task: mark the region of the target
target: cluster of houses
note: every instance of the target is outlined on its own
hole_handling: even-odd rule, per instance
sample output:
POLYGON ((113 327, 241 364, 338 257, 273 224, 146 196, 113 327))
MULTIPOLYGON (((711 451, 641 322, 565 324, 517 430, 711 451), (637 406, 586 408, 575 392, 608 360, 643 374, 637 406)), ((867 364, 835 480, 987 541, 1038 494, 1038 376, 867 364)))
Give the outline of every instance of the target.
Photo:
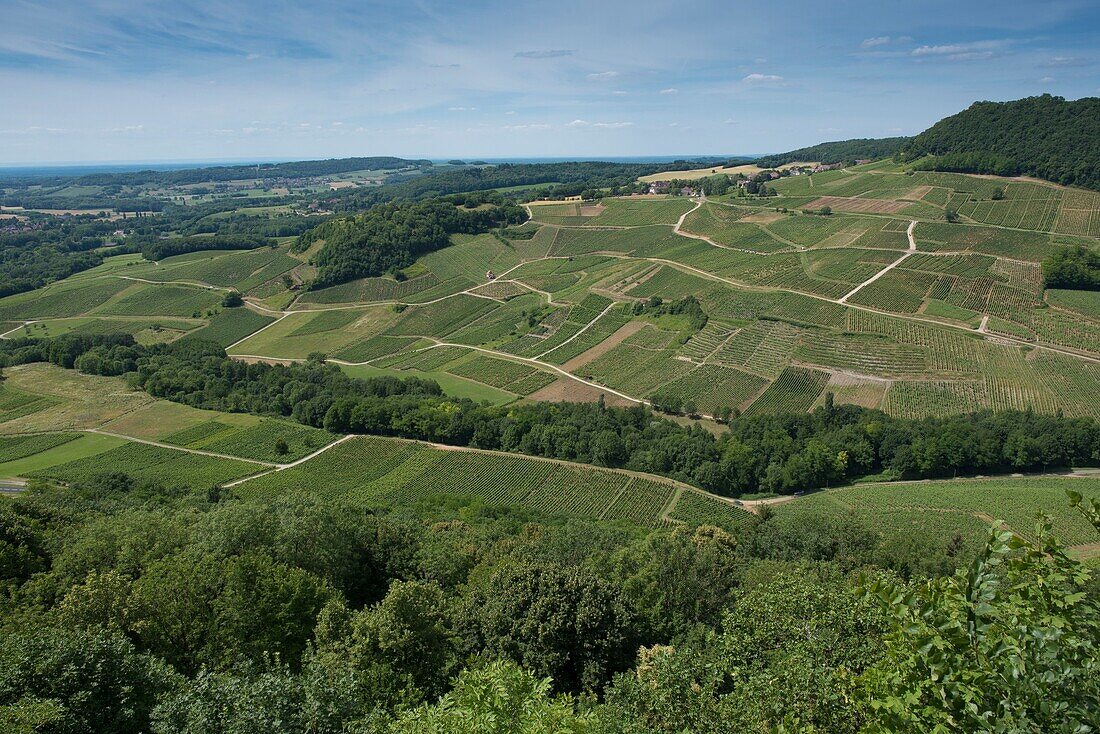
MULTIPOLYGON (((655 181, 648 186, 648 194, 665 194, 674 193, 671 189, 671 181, 655 181)), ((680 196, 694 196, 698 193, 689 186, 682 186, 679 190, 680 196)))

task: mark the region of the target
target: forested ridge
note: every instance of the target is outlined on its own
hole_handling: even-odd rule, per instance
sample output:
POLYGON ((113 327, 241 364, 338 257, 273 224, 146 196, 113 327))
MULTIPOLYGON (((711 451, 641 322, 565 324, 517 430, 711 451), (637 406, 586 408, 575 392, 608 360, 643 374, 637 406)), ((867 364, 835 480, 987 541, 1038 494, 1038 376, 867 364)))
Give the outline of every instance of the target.
POLYGON ((765 156, 755 160, 755 164, 763 168, 772 168, 795 161, 818 162, 828 164, 842 162, 852 162, 859 159, 875 159, 893 156, 913 139, 906 137, 892 137, 890 138, 866 138, 822 143, 784 153, 765 156))
POLYGON ((915 166, 922 169, 1003 175, 1029 175, 1062 184, 1100 189, 1100 98, 1090 97, 1069 101, 1061 97, 1045 94, 1008 102, 977 102, 958 114, 945 118, 912 139, 902 152, 903 159, 913 160, 930 154, 933 158, 920 162, 915 166))
POLYGON ((96 375, 127 375, 131 384, 155 396, 201 408, 291 417, 302 423, 334 432, 393 436, 532 455, 661 474, 728 497, 761 491, 788 494, 882 473, 887 478, 932 478, 962 474, 1031 471, 1100 464, 1100 424, 1089 418, 1072 419, 1017 411, 987 412, 943 418, 903 419, 854 405, 833 406, 831 400, 814 412, 741 417, 730 420, 729 431, 719 437, 697 426, 685 427, 642 406, 626 409, 586 403, 531 403, 498 407, 445 396, 434 380, 388 378, 354 379, 319 358, 293 365, 249 364, 229 358, 219 346, 193 339, 173 345, 141 346, 129 336, 65 336, 45 340, 17 339, 0 341, 0 365, 44 361, 96 375))

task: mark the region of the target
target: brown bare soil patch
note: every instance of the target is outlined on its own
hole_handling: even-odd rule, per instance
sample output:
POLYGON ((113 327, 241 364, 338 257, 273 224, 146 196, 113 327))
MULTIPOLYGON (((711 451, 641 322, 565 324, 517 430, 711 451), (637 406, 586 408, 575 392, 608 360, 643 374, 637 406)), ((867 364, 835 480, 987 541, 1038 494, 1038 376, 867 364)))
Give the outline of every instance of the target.
POLYGON ((933 190, 933 187, 928 185, 921 186, 918 186, 908 192, 899 198, 920 201, 933 190))
POLYGON ((537 401, 566 402, 597 402, 602 394, 607 405, 618 407, 631 407, 636 404, 629 400, 584 383, 567 378, 562 378, 557 381, 528 396, 529 399, 537 401))
POLYGON ((739 221, 761 224, 767 224, 778 221, 787 217, 789 215, 779 212, 770 211, 766 212, 754 213, 744 217, 739 221))
POLYGON ((601 343, 587 350, 581 354, 564 363, 563 367, 567 372, 571 372, 603 355, 646 326, 645 322, 632 320, 621 327, 601 343))
POLYGON ((605 207, 601 204, 594 205, 580 206, 580 216, 587 217, 592 217, 597 216, 604 211, 605 207))
POLYGON ((905 208, 908 203, 888 200, 848 197, 822 196, 806 205, 804 208, 811 209, 818 209, 827 206, 835 211, 865 213, 895 213, 905 208))

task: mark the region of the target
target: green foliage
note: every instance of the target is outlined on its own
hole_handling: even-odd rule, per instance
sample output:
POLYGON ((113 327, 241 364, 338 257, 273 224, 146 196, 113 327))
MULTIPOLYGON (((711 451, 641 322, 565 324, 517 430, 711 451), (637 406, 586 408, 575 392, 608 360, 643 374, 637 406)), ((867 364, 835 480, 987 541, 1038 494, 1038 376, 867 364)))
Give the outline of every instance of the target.
POLYGON ((581 569, 529 562, 504 566, 495 572, 481 592, 473 596, 468 613, 473 632, 489 654, 515 660, 538 675, 552 677, 557 690, 577 692, 598 690, 615 673, 628 667, 634 648, 634 620, 618 589, 591 573, 581 569))
POLYGON ((168 665, 145 653, 138 652, 130 641, 120 634, 99 630, 85 632, 41 627, 30 631, 0 635, 0 721, 35 722, 35 728, 24 730, 52 734, 136 734, 148 730, 150 714, 158 699, 178 683, 168 665))
POLYGON ((1042 517, 1033 543, 994 527, 985 548, 971 567, 950 577, 905 586, 885 579, 865 583, 867 597, 876 599, 892 620, 882 662, 863 676, 864 694, 873 713, 870 732, 997 732, 1010 731, 1087 732, 1100 724, 1100 611, 1087 569, 1070 559, 1050 533, 1049 521, 1042 517))
POLYGON ((244 302, 239 292, 235 291, 228 291, 222 300, 222 306, 226 308, 233 308, 242 306, 244 302))
POLYGON ((462 203, 445 198, 414 204, 379 204, 363 214, 331 220, 303 234, 294 247, 302 252, 315 242, 323 241, 324 245, 314 259, 319 272, 310 287, 317 289, 346 282, 356 278, 376 276, 406 268, 419 256, 447 246, 450 234, 486 232, 495 227, 523 222, 527 214, 515 204, 480 206, 481 200, 468 202, 464 196, 462 203))
POLYGON ((427 705, 402 715, 390 730, 394 734, 577 734, 594 730, 592 715, 576 712, 576 706, 570 698, 551 694, 551 680, 538 678, 511 662, 497 661, 463 672, 456 681, 454 689, 434 705, 427 705))
POLYGON ((1072 248, 1064 248, 1057 251, 1044 261, 1042 266, 1045 288, 1061 288, 1077 290, 1100 290, 1100 253, 1083 246, 1072 248))
POLYGON ((1063 184, 1073 184, 1094 189, 1100 187, 1100 98, 1090 97, 1069 102, 1061 97, 1046 94, 1008 102, 977 102, 958 114, 945 118, 911 140, 901 153, 907 159, 928 155, 936 156, 917 163, 915 167, 923 169, 1004 175, 1031 175, 1063 184))
POLYGON ((842 162, 850 162, 860 159, 876 159, 892 156, 910 142, 912 138, 902 137, 877 139, 855 139, 824 143, 776 155, 766 156, 755 161, 756 165, 766 169, 796 161, 819 161, 826 164, 842 162))

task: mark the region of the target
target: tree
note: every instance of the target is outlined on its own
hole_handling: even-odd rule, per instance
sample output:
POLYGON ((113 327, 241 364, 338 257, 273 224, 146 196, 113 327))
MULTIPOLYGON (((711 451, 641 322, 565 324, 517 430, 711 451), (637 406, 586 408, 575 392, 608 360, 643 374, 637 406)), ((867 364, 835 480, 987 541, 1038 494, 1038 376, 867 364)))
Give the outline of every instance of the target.
POLYGON ((451 612, 451 604, 438 584, 418 581, 395 581, 384 599, 373 607, 351 614, 331 604, 318 627, 318 642, 322 653, 342 657, 358 670, 367 670, 381 666, 391 669, 396 676, 406 678, 427 698, 434 700, 446 690, 447 683, 460 667, 458 641, 451 612))
POLYGON ((35 731, 81 734, 136 734, 149 730, 149 717, 158 698, 177 684, 177 678, 168 666, 150 655, 138 652, 129 640, 117 632, 39 628, 25 632, 0 634, 0 722, 30 718, 46 722, 44 727, 35 731))
POLYGON ((242 306, 244 302, 240 293, 236 291, 228 291, 222 299, 222 306, 228 308, 233 308, 242 306))
POLYGON ((426 705, 406 713, 388 730, 396 734, 578 734, 592 730, 593 719, 591 713, 578 713, 572 699, 567 696, 553 696, 551 680, 538 678, 511 662, 499 661, 486 664, 482 667, 464 671, 457 679, 454 689, 434 705, 426 705))
POLYGON ((949 223, 956 223, 959 221, 959 217, 957 213, 954 209, 946 209, 944 216, 945 220, 949 223))
POLYGON ((862 677, 863 694, 874 714, 872 732, 1001 732, 1008 731, 1077 732, 1094 730, 1100 723, 1100 604, 1089 590, 1090 572, 1068 556, 1051 532, 1050 521, 1044 517, 1037 523, 1034 542, 993 526, 984 550, 969 568, 949 577, 906 586, 884 578, 864 583, 866 597, 878 601, 891 620, 893 630, 885 637, 884 659, 862 677))
POLYGON ((634 620, 618 589, 584 569, 531 562, 504 565, 496 571, 483 591, 472 596, 468 619, 489 654, 507 657, 534 671, 538 675, 552 677, 558 691, 597 691, 614 673, 628 667, 633 650, 634 620))
POLYGON ((284 437, 280 437, 276 440, 274 448, 277 454, 281 456, 289 453, 289 447, 284 437))
POLYGON ((832 214, 832 210, 830 206, 824 206, 819 209, 819 214, 825 216, 829 216, 832 214))

